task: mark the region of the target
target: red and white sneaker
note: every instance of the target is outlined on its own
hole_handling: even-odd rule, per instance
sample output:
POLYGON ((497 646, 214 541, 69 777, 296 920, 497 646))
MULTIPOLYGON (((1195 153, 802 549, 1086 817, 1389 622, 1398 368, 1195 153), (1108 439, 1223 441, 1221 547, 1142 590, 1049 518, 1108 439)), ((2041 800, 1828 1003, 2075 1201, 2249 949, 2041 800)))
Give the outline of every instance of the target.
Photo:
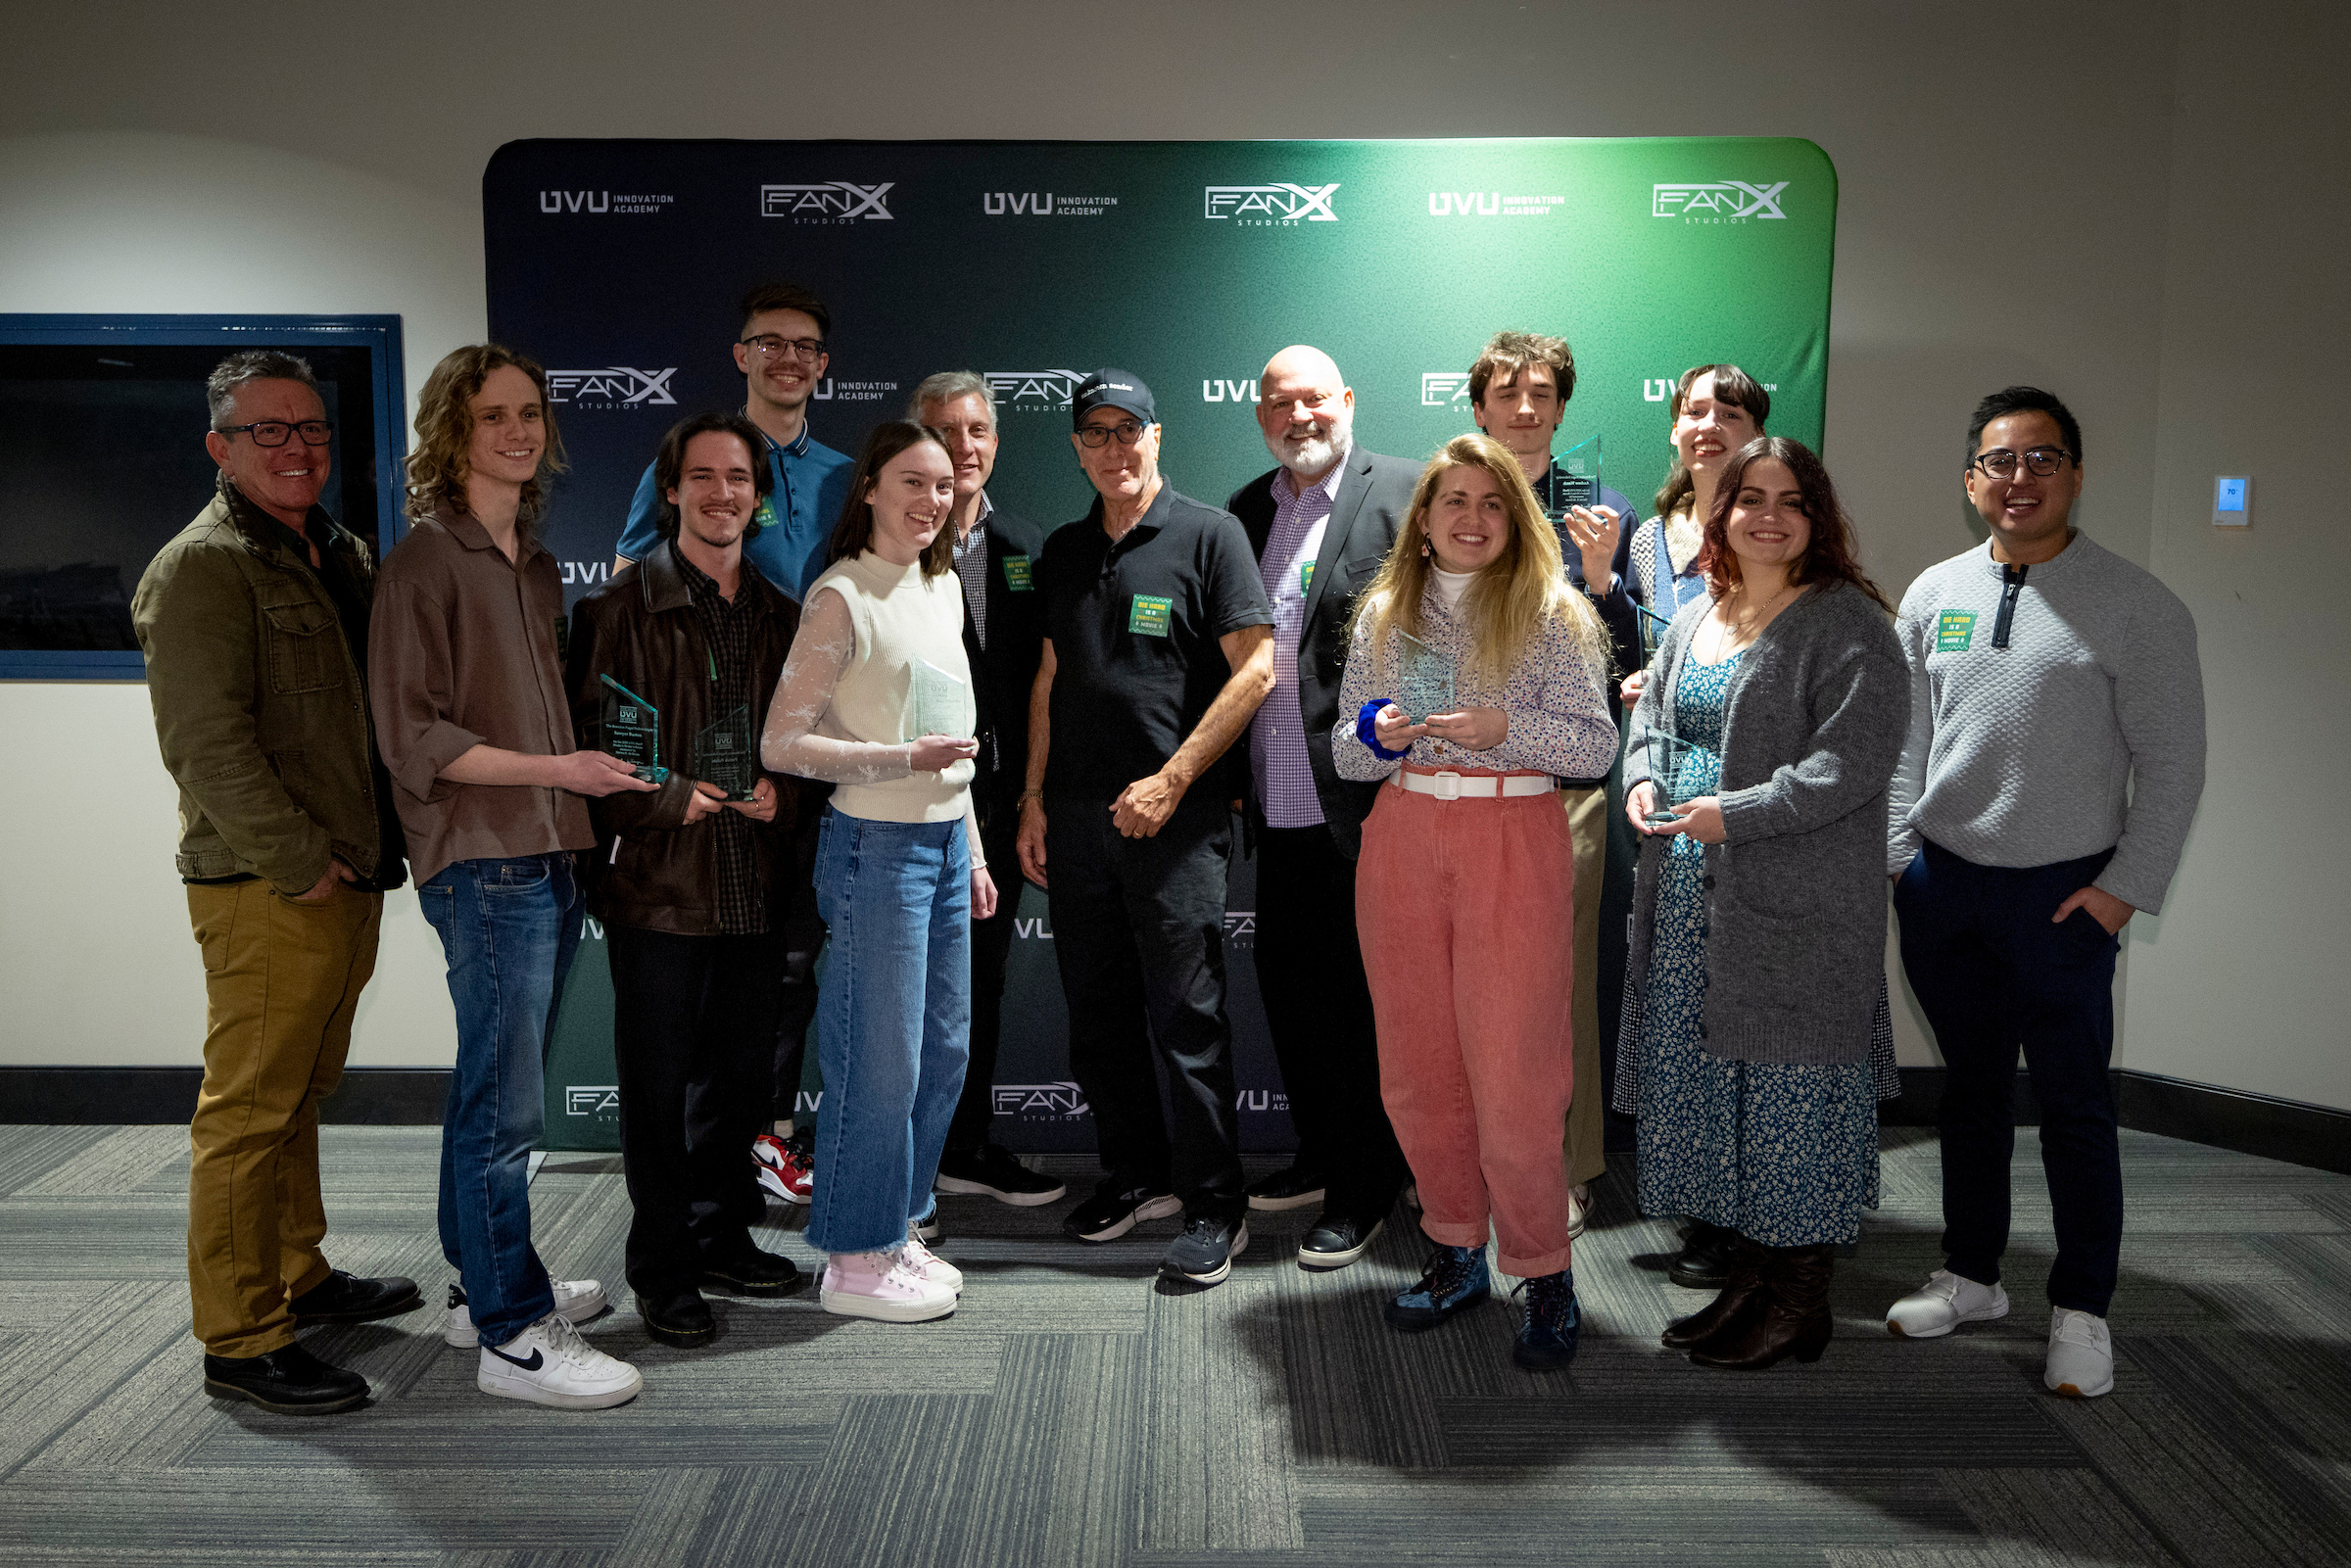
POLYGON ((760 1134, 755 1137, 752 1150, 758 1183, 766 1191, 789 1203, 805 1206, 811 1202, 814 1166, 812 1158, 796 1146, 771 1134, 760 1134))

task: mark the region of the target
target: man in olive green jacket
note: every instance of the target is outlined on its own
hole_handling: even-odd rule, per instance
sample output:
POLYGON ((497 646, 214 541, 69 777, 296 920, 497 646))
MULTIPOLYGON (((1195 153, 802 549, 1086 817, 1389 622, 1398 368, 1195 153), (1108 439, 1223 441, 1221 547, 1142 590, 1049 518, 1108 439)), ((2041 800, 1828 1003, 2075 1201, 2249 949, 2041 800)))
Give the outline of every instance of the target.
POLYGON ((208 378, 209 451, 221 469, 217 496, 148 566, 132 602, 165 764, 180 786, 177 859, 208 986, 205 1073, 191 1131, 189 1259, 194 1333, 205 1344, 207 1390, 288 1414, 329 1413, 367 1399, 364 1379, 313 1357, 295 1341, 298 1326, 387 1318, 422 1305, 411 1279, 361 1279, 331 1268, 319 1249, 326 1231, 318 1177, 317 1104, 341 1079, 358 999, 374 966, 384 890, 403 881, 403 842, 372 735, 363 667, 374 567, 370 550, 316 503, 329 472, 331 426, 309 365, 286 354, 255 350, 230 356, 208 378))

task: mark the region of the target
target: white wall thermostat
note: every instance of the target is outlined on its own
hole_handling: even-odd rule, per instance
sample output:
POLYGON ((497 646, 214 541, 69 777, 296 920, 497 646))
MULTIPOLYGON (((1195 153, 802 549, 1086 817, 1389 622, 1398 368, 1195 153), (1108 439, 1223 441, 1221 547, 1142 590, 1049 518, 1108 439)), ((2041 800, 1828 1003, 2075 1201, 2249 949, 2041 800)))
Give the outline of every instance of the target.
POLYGON ((2217 477, 2212 522, 2217 527, 2248 527, 2251 521, 2250 504, 2250 476, 2223 476, 2217 477))

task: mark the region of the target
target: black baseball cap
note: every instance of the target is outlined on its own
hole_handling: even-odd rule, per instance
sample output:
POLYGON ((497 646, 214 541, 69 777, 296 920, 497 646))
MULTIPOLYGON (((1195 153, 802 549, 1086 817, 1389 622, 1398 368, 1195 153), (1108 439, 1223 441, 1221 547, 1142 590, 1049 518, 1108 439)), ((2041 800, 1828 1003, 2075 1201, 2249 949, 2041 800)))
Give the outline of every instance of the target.
POLYGON ((1079 385, 1072 399, 1074 428, 1082 424, 1087 414, 1098 407, 1109 406, 1131 412, 1147 426, 1157 423, 1152 394, 1140 377, 1123 369, 1104 367, 1094 372, 1079 385))

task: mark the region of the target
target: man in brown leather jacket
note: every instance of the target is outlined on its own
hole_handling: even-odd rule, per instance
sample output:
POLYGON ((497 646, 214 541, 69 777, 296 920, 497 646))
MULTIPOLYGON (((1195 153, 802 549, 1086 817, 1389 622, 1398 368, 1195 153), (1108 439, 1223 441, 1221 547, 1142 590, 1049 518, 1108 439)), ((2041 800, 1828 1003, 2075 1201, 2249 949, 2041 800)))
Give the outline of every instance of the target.
POLYGON ((658 765, 667 768, 657 792, 609 795, 590 803, 598 846, 586 858, 590 911, 604 924, 615 997, 615 1046, 625 1176, 635 1212, 624 1265, 648 1333, 665 1344, 692 1347, 712 1341, 716 1324, 699 1287, 714 1284, 750 1296, 785 1296, 804 1283, 792 1261, 757 1249, 748 1229, 765 1212, 748 1152, 768 1114, 781 991, 791 794, 758 765, 760 728, 798 622, 797 609, 745 559, 743 546, 772 479, 758 432, 739 415, 710 413, 685 420, 666 435, 655 462, 661 540, 629 569, 575 607, 566 668, 576 730, 618 752, 605 719, 626 702, 657 709, 658 765))
POLYGON ((359 1279, 328 1265, 318 1169, 317 1106, 341 1078, 358 1000, 374 968, 384 890, 403 883, 404 842, 369 723, 364 669, 374 579, 373 552, 317 504, 329 472, 332 428, 311 367, 285 353, 252 350, 226 357, 208 378, 209 451, 221 469, 216 497, 148 566, 132 601, 164 763, 180 786, 178 857, 208 991, 204 1076, 192 1124, 188 1256, 194 1333, 204 1344, 207 1390, 286 1414, 327 1413, 363 1402, 370 1390, 361 1376, 319 1360, 295 1342, 298 1327, 397 1316, 422 1305, 409 1278, 359 1279))

